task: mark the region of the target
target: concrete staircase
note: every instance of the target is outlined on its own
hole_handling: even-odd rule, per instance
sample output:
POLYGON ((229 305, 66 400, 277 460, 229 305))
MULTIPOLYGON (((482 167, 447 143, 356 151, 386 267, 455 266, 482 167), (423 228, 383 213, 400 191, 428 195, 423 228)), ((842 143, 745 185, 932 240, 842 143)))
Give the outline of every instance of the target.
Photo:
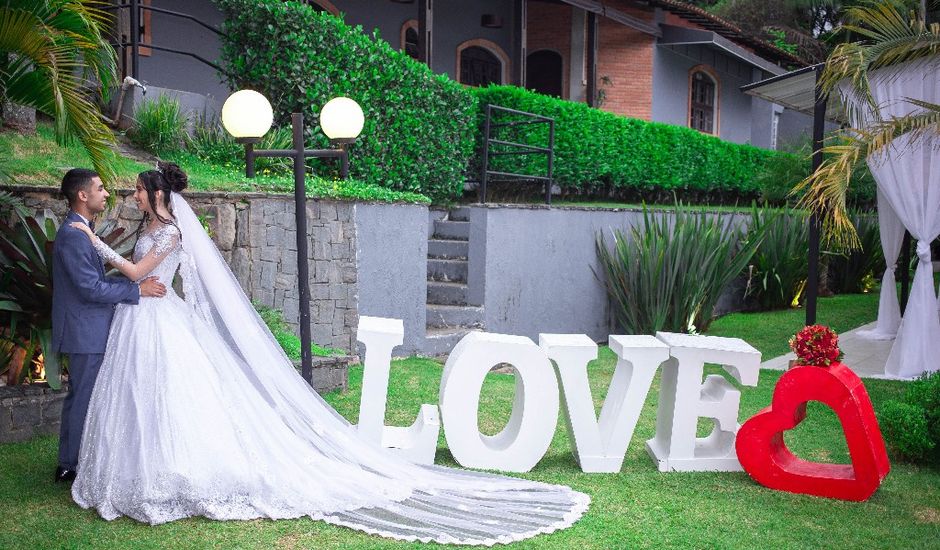
POLYGON ((433 234, 428 243, 427 324, 425 351, 426 355, 442 355, 450 352, 454 345, 471 330, 483 328, 484 312, 482 307, 469 305, 467 280, 470 225, 467 208, 456 208, 451 210, 441 219, 435 220, 433 234))

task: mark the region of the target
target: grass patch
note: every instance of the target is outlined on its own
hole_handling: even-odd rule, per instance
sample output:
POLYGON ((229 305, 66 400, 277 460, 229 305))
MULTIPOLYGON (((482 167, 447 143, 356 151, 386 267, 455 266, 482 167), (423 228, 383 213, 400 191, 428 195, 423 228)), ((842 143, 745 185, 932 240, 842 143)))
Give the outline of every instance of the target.
MULTIPOLYGON (((568 434, 561 420, 547 455, 525 478, 568 485, 592 495, 593 503, 585 517, 570 529, 522 543, 518 547, 599 549, 643 547, 778 547, 935 548, 940 532, 940 472, 896 461, 880 490, 867 503, 851 503, 772 491, 755 484, 745 473, 658 473, 642 444, 654 435, 659 383, 657 375, 643 410, 620 474, 583 474, 570 453, 568 434)), ((242 548, 406 548, 422 549, 436 546, 399 543, 310 520, 226 522, 190 519, 152 527, 124 518, 109 523, 73 504, 67 487, 50 482, 56 458, 57 438, 47 436, 27 443, 0 445, 0 547, 5 548, 242 548)), ((422 403, 437 403, 442 366, 436 360, 413 358, 393 362, 386 421, 390 425, 410 425, 422 403)), ((783 351, 803 311, 732 315, 715 322, 711 334, 743 336, 768 358, 783 351)), ((843 461, 848 459, 836 415, 820 404, 811 404, 806 422, 786 436, 795 453, 810 460, 843 461)), ((821 299, 820 320, 843 330, 873 320, 878 300, 865 295, 821 299)), ((511 375, 488 374, 480 414, 482 429, 498 430, 508 417, 515 383, 511 375)), ((758 387, 742 389, 741 418, 747 418, 768 404, 780 372, 762 371, 758 387)), ((599 359, 589 365, 590 382, 596 406, 601 407, 617 361, 610 348, 601 347, 599 359)), ((327 401, 352 422, 357 421, 363 370, 356 366, 350 371, 350 390, 326 395, 327 401)), ((885 380, 867 380, 866 385, 876 407, 903 394, 905 383, 885 380)), ((436 463, 456 466, 441 436, 436 463)))
MULTIPOLYGON (((743 339, 762 352, 764 361, 790 352, 787 340, 804 326, 805 318, 805 311, 802 307, 757 313, 732 313, 714 320, 707 331, 709 335, 736 337, 743 339)), ((817 324, 827 325, 839 334, 876 320, 879 296, 877 287, 871 292, 863 294, 842 294, 827 298, 820 298, 817 307, 817 324)))
MULTIPOLYGON (((36 135, 26 135, 10 130, 0 130, 0 156, 3 168, 18 184, 59 187, 64 171, 77 166, 91 166, 91 161, 83 147, 77 142, 63 146, 56 144, 52 127, 46 124, 38 124, 36 135)), ((166 155, 162 159, 178 163, 189 174, 190 190, 201 191, 292 193, 294 188, 293 175, 260 175, 253 179, 244 177, 244 157, 234 158, 228 163, 220 165, 208 163, 189 153, 180 152, 166 155)), ((308 196, 328 199, 389 202, 430 203, 430 199, 420 194, 396 191, 355 180, 330 180, 308 176, 306 182, 308 196)), ((118 177, 112 188, 133 188, 138 173, 154 166, 120 156, 115 167, 118 177)))
MULTIPOLYGON (((301 339, 295 335, 284 319, 281 311, 253 301, 254 307, 288 357, 294 361, 301 361, 301 339)), ((322 346, 311 342, 311 355, 326 357, 346 354, 343 350, 322 346)))

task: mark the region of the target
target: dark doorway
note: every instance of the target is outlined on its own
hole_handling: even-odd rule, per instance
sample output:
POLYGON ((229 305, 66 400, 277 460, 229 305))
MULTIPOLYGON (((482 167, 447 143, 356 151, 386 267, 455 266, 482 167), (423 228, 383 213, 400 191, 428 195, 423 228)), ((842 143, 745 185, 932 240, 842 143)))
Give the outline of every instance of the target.
POLYGON ((563 82, 563 60, 561 55, 551 50, 541 50, 528 55, 526 61, 526 88, 542 94, 561 98, 563 82))

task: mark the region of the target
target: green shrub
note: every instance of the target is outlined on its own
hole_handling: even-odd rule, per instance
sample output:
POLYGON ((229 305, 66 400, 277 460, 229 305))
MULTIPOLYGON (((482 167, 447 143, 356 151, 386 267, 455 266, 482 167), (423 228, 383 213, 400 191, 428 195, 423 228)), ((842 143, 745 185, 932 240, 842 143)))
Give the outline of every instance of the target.
MULTIPOLYGON (((763 164, 756 176, 756 183, 760 191, 761 202, 773 205, 795 205, 803 193, 791 194, 795 186, 809 176, 811 172, 812 141, 808 135, 799 140, 785 145, 773 162, 763 164)), ((876 202, 876 185, 866 163, 857 163, 853 170, 846 196, 846 201, 850 206, 861 209, 868 209, 874 207, 876 202)))
POLYGON ((244 146, 236 142, 234 138, 225 130, 218 118, 214 117, 201 117, 196 120, 191 133, 186 140, 186 150, 203 161, 219 165, 229 164, 236 160, 243 161, 244 157, 244 146))
POLYGON ((712 318, 715 305, 722 291, 730 281, 743 271, 760 242, 760 236, 737 227, 732 217, 717 216, 704 210, 696 211, 679 204, 674 215, 652 213, 645 208, 642 223, 632 228, 628 235, 618 230, 613 231, 613 246, 609 247, 601 233, 596 237, 596 248, 604 275, 594 274, 602 280, 614 305, 615 314, 621 328, 631 334, 653 334, 657 331, 690 332, 706 330, 712 318))
POLYGON ((747 296, 756 301, 759 309, 767 310, 791 307, 803 293, 808 270, 808 221, 806 215, 788 208, 778 211, 766 207, 761 209, 754 204, 749 229, 752 239, 762 236, 761 243, 751 259, 748 273, 747 296))
MULTIPOLYGON (((194 125, 192 133, 186 140, 186 150, 204 161, 222 165, 230 164, 235 160, 243 162, 244 156, 244 146, 240 144, 226 131, 217 118, 208 119, 202 118, 194 125)), ((290 127, 271 128, 256 146, 257 149, 292 149, 292 132, 290 127)), ((281 174, 292 173, 293 163, 292 159, 284 157, 257 157, 255 161, 256 174, 281 174)))
MULTIPOLYGON (((759 190, 754 177, 760 168, 777 157, 778 153, 746 145, 733 144, 688 128, 624 117, 592 108, 584 104, 561 100, 511 86, 492 86, 472 90, 479 100, 478 125, 482 128, 486 104, 493 104, 555 118, 555 144, 554 177, 557 184, 569 191, 612 194, 627 198, 634 197, 649 199, 672 197, 674 192, 690 199, 729 202, 756 197, 759 190)), ((544 160, 537 155, 530 155, 526 158, 515 156, 495 157, 492 162, 497 169, 519 173, 544 174, 544 160)), ((501 136, 528 143, 547 144, 546 124, 504 129, 501 136)))
MULTIPOLYGON (((233 88, 253 88, 267 96, 275 109, 276 121, 286 126, 291 112, 298 110, 306 114, 309 146, 326 147, 328 143, 313 115, 331 98, 346 95, 362 105, 366 124, 358 141, 350 147, 351 175, 366 182, 400 190, 423 193, 439 201, 454 199, 462 194, 465 168, 473 150, 475 100, 462 86, 405 55, 380 38, 363 34, 360 27, 349 27, 338 17, 318 12, 302 2, 274 0, 216 0, 225 15, 222 59, 233 88)), ((335 172, 335 163, 318 163, 313 168, 321 175, 335 172)))
POLYGON ((936 371, 911 382, 905 395, 901 401, 887 401, 880 409, 878 416, 882 430, 889 447, 902 457, 912 461, 940 466, 940 371, 936 371))
POLYGON ((879 226, 876 217, 872 214, 855 213, 852 217, 860 240, 860 248, 848 252, 830 253, 828 287, 836 293, 857 293, 869 291, 874 284, 875 277, 880 278, 885 268, 885 262, 881 245, 879 226))
POLYGON ((138 147, 152 153, 157 154, 179 151, 185 143, 187 118, 181 112, 179 101, 166 95, 161 95, 155 100, 147 100, 143 102, 134 115, 135 123, 128 135, 132 143, 138 147))
MULTIPOLYGON (((301 357, 301 345, 300 338, 295 335, 285 321, 282 314, 279 310, 257 303, 253 303, 256 310, 288 357, 294 361, 299 361, 301 357)), ((326 347, 311 343, 311 353, 315 356, 331 356, 344 354, 343 350, 326 347)))

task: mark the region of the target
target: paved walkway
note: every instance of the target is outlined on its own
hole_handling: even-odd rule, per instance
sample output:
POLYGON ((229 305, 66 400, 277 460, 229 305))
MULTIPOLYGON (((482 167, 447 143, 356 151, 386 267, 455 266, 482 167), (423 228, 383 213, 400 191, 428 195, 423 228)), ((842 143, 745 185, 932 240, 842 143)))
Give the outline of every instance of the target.
MULTIPOLYGON (((844 353, 843 363, 850 367, 861 378, 895 379, 893 377, 885 374, 885 366, 894 340, 875 340, 863 339, 856 335, 858 331, 874 328, 874 322, 839 335, 839 345, 844 353)), ((795 354, 789 353, 782 356, 771 359, 762 363, 761 369, 786 370, 790 360, 795 358, 795 354)))

